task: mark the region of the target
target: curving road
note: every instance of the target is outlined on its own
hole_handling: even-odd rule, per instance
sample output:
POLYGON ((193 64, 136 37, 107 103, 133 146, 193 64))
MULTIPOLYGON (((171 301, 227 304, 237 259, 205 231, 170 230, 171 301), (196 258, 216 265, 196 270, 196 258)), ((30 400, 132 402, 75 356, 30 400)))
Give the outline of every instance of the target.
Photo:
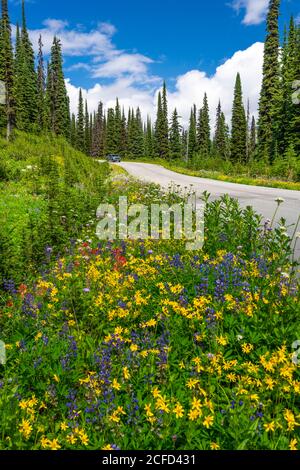
MULTIPOLYGON (((288 190, 245 185, 225 182, 180 174, 166 169, 158 165, 132 162, 123 162, 118 164, 127 171, 131 175, 143 181, 159 184, 161 187, 166 188, 173 183, 179 186, 183 189, 192 185, 198 196, 206 190, 211 194, 213 198, 217 198, 225 194, 229 194, 232 198, 237 198, 242 207, 251 206, 266 219, 272 219, 277 205, 275 201, 278 197, 285 200, 278 211, 277 222, 284 216, 289 227, 289 232, 293 233, 295 226, 300 215, 300 191, 288 190)), ((299 256, 300 252, 298 248, 299 256)))

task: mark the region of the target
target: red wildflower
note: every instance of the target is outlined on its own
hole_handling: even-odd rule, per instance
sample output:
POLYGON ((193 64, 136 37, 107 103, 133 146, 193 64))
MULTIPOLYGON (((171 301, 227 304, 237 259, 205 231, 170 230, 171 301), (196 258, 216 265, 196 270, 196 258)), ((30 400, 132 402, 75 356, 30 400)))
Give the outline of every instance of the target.
POLYGON ((18 291, 22 298, 24 297, 27 291, 27 286, 25 284, 21 284, 18 289, 18 291))

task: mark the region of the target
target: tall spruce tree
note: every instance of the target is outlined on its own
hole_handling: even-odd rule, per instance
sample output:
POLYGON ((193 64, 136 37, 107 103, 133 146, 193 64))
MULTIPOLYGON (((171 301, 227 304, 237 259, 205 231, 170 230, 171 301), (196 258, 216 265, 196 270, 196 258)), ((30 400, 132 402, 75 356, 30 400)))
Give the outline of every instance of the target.
POLYGON ((292 100, 291 90, 293 78, 293 73, 291 52, 295 52, 291 48, 291 39, 294 35, 294 20, 290 24, 290 29, 289 36, 285 27, 283 44, 281 56, 281 65, 280 98, 280 106, 278 110, 281 115, 279 122, 278 134, 277 136, 278 148, 281 155, 283 155, 289 144, 289 137, 291 124, 292 100))
POLYGON ((267 20, 267 34, 264 51, 263 78, 259 106, 258 138, 259 140, 259 152, 262 158, 272 161, 274 156, 276 137, 278 130, 278 102, 280 94, 280 90, 279 41, 279 29, 278 24, 280 0, 270 0, 269 9, 267 20))
POLYGON ((143 157, 145 152, 144 143, 144 138, 143 125, 141 111, 139 107, 138 107, 136 111, 136 145, 135 154, 136 158, 141 158, 143 157))
POLYGON ((70 142, 73 147, 76 147, 76 117, 74 113, 73 112, 71 117, 70 132, 70 142))
POLYGON ((217 157, 222 159, 226 159, 227 155, 228 142, 227 141, 227 133, 225 116, 222 110, 221 104, 220 100, 217 108, 216 119, 216 125, 214 139, 214 152, 217 157))
POLYGON ((196 154, 198 149, 197 140, 196 119, 196 107, 194 106, 191 110, 188 135, 188 140, 187 144, 188 148, 187 153, 188 160, 192 160, 196 154))
POLYGON ((252 119, 250 131, 250 138, 249 153, 249 157, 251 160, 254 156, 256 151, 257 139, 257 134, 256 121, 254 116, 253 115, 252 119))
POLYGON ((122 149, 122 141, 121 143, 122 137, 122 116, 121 109, 118 98, 116 100, 115 113, 114 111, 115 121, 114 125, 115 131, 116 149, 116 153, 120 155, 123 154, 122 149))
POLYGON ((167 93, 166 84, 164 81, 163 87, 163 91, 158 93, 158 97, 157 118, 155 128, 156 152, 157 156, 164 159, 169 159, 169 135, 168 114, 168 110, 167 93))
POLYGON ((289 139, 290 143, 293 147, 297 156, 300 160, 300 102, 299 104, 300 98, 300 40, 300 25, 298 25, 295 32, 294 58, 293 63, 294 76, 294 80, 292 84, 292 96, 293 106, 291 114, 290 136, 289 139))
POLYGON ((106 154, 115 154, 117 151, 117 144, 115 128, 115 112, 113 108, 109 108, 107 112, 106 136, 106 154))
POLYGON ((8 10, 7 0, 1 0, 1 11, 2 13, 0 25, 0 79, 5 83, 5 101, 4 112, 2 116, 2 124, 6 125, 7 133, 7 139, 9 139, 15 122, 15 111, 14 88, 14 64, 13 51, 11 37, 11 27, 8 10))
POLYGON ((46 130, 46 119, 45 112, 46 114, 45 105, 45 88, 46 90, 45 73, 44 65, 43 48, 42 38, 40 34, 39 41, 38 63, 37 78, 37 123, 40 130, 46 130))
POLYGON ((32 44, 30 40, 26 22, 25 7, 25 2, 22 0, 22 19, 21 42, 22 51, 23 69, 22 77, 18 77, 22 80, 22 84, 24 101, 22 105, 25 109, 27 116, 25 130, 32 128, 33 124, 35 124, 37 119, 37 101, 38 97, 37 76, 35 69, 35 58, 32 44))
POLYGON ((76 145, 77 149, 83 152, 85 151, 85 139, 84 112, 84 103, 83 98, 82 91, 80 88, 79 92, 78 111, 77 115, 76 132, 76 145))
POLYGON ((197 137, 198 151, 200 152, 201 156, 208 157, 210 154, 211 143, 210 136, 210 125, 209 108, 207 94, 205 93, 203 102, 203 106, 199 113, 198 123, 197 128, 197 137))
POLYGON ((245 162, 247 158, 247 123, 245 110, 243 102, 242 86, 240 74, 238 72, 236 80, 234 94, 234 99, 232 113, 232 120, 231 143, 231 158, 233 162, 245 162))
POLYGON ((182 158, 182 154, 181 135, 182 128, 179 123, 179 118, 178 113, 176 107, 175 109, 172 116, 170 131, 170 158, 174 160, 176 159, 180 159, 182 158))
POLYGON ((22 43, 20 28, 17 22, 16 31, 15 53, 14 70, 14 85, 15 107, 15 119, 16 127, 21 130, 28 130, 30 123, 28 111, 26 105, 26 85, 24 88, 24 77, 27 73, 26 65, 24 57, 24 49, 22 43))
POLYGON ((91 149, 91 142, 90 137, 91 139, 90 128, 90 115, 89 113, 87 100, 85 100, 85 108, 84 127, 84 141, 85 145, 84 150, 87 155, 90 155, 91 149))
POLYGON ((183 157, 186 162, 188 162, 188 132, 187 130, 183 128, 181 138, 181 144, 183 157))
POLYGON ((104 121, 103 104, 101 101, 98 106, 98 110, 95 117, 92 136, 92 155, 93 157, 102 158, 105 156, 104 139, 104 121))
POLYGON ((62 53, 60 40, 56 37, 54 37, 53 44, 51 50, 51 56, 47 79, 47 89, 46 93, 50 126, 51 131, 58 135, 62 135, 69 139, 70 131, 70 118, 69 99, 67 93, 64 77, 62 62, 62 53))
POLYGON ((154 146, 153 131, 152 124, 150 116, 147 116, 147 120, 145 134, 145 145, 144 143, 145 149, 145 156, 148 158, 152 158, 154 155, 154 146))
POLYGON ((121 124, 121 128, 120 147, 120 155, 123 157, 125 157, 127 153, 127 123, 124 109, 124 107, 122 111, 121 124))

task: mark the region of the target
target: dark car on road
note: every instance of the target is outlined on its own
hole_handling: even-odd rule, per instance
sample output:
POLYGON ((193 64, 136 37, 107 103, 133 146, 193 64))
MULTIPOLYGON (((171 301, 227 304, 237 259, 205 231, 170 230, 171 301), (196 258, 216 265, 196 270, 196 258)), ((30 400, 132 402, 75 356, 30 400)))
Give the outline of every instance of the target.
POLYGON ((117 163, 117 162, 121 162, 121 156, 119 155, 113 154, 111 154, 107 156, 107 160, 110 162, 117 163))

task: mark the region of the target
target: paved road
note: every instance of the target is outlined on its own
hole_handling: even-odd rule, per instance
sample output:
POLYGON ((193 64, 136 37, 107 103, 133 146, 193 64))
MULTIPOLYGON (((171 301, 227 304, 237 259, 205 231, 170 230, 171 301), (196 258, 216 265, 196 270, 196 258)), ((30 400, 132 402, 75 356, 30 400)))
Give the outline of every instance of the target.
MULTIPOLYGON (((130 174, 141 180, 158 184, 166 188, 172 183, 178 185, 182 188, 188 187, 192 185, 198 196, 206 190, 211 194, 213 198, 217 198, 224 194, 228 194, 232 197, 237 198, 243 207, 251 205, 258 213, 262 214, 265 219, 272 219, 277 205, 275 199, 280 197, 286 201, 280 207, 277 218, 277 223, 281 217, 285 218, 288 226, 290 226, 289 232, 293 233, 297 221, 300 214, 300 191, 296 191, 252 186, 231 183, 179 174, 166 169, 158 165, 129 162, 123 162, 119 164, 130 174)), ((300 246, 298 252, 300 257, 300 246)))

